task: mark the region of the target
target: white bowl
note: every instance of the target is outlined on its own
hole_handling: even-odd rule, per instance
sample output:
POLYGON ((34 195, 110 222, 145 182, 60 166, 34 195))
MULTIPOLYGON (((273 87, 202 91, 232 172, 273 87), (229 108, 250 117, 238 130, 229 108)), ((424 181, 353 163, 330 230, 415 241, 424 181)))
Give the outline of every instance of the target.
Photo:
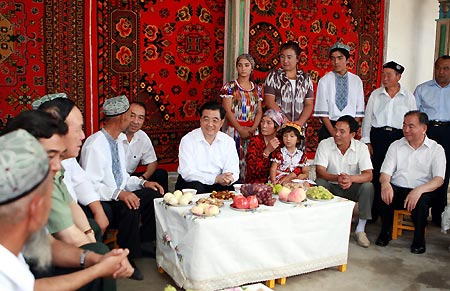
POLYGON ((240 189, 242 185, 243 184, 235 184, 233 185, 235 192, 240 193, 240 189))
POLYGON ((190 193, 192 193, 194 196, 197 192, 197 189, 185 188, 187 189, 182 189, 183 194, 190 193))

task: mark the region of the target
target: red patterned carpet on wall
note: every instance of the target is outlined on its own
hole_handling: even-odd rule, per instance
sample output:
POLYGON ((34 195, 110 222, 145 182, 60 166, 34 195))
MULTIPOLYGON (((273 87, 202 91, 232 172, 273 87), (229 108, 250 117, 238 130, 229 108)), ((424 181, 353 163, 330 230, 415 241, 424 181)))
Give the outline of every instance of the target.
MULTIPOLYGON (((256 58, 257 67, 255 78, 262 82, 269 71, 278 66, 278 56, 280 44, 288 40, 298 41, 302 50, 299 67, 311 74, 315 88, 320 77, 332 69, 328 59, 328 49, 337 41, 343 42, 352 48, 349 66, 350 71, 360 76, 363 82, 366 100, 372 91, 379 86, 378 72, 382 64, 384 12, 384 1, 367 1, 347 0, 343 1, 323 0, 301 0, 297 1, 277 0, 266 1, 260 0, 254 0, 251 7, 250 38, 249 52, 256 58)), ((318 137, 317 134, 321 124, 317 118, 310 118, 306 134, 307 150, 310 154, 316 151, 318 137)))
MULTIPOLYGON (((42 2, 25 0, 11 2, 3 2, 0 6, 0 37, 2 44, 0 51, 0 127, 4 126, 8 118, 30 107, 31 102, 48 92, 65 91, 85 113, 92 108, 93 119, 86 119, 87 126, 98 130, 101 122, 100 108, 105 99, 120 94, 126 94, 130 99, 145 102, 149 114, 144 127, 153 140, 161 164, 172 165, 177 163, 178 142, 185 133, 198 126, 197 108, 207 99, 217 99, 217 93, 222 84, 224 49, 225 0, 203 0, 199 1, 171 0, 94 1, 93 17, 89 19, 88 2, 83 0, 69 1, 46 0, 42 2), (92 36, 94 61, 89 62, 87 49, 92 36), (92 89, 86 82, 90 65, 94 69, 92 89), (85 26, 92 21, 94 35, 90 36, 85 26), (91 90, 95 93, 94 98, 86 97, 91 90)), ((251 0, 250 37, 250 53, 254 55, 258 64, 256 78, 262 82, 268 71, 277 66, 277 57, 279 44, 289 39, 298 41, 303 49, 300 67, 311 73, 315 82, 330 69, 328 61, 328 49, 337 39, 353 47, 350 68, 362 78, 366 96, 379 84, 377 73, 381 65, 383 36, 384 1, 337 0, 251 0)), ((317 119, 311 118, 307 135, 309 151, 315 151, 317 119)))

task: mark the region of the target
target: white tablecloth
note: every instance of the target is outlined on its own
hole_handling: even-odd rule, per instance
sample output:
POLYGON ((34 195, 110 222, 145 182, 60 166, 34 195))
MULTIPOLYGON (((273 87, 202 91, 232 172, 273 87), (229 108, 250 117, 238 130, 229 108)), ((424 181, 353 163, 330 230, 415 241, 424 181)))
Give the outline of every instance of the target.
MULTIPOLYGON (((307 201, 306 206, 287 204, 277 201, 274 207, 261 205, 256 212, 243 212, 232 210, 227 202, 221 209, 221 213, 215 217, 200 218, 190 213, 190 207, 178 207, 168 206, 160 199, 154 199, 157 230, 157 264, 165 270, 181 288, 199 290, 214 290, 273 279, 291 276, 339 265, 346 264, 351 220, 354 202, 336 196, 332 202, 307 201)), ((207 196, 207 194, 196 195, 195 199, 207 196)))

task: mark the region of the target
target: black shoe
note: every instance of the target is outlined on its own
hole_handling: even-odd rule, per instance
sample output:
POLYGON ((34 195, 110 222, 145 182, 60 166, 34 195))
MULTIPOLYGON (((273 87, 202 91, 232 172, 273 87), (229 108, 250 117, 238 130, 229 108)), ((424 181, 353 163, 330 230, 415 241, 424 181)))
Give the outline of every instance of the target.
POLYGON ((134 272, 133 273, 129 278, 135 280, 139 280, 139 281, 144 279, 144 278, 141 272, 137 267, 134 261, 132 260, 130 260, 130 263, 133 268, 134 268, 134 272))
POLYGON ((375 224, 377 221, 378 217, 373 217, 372 215, 372 219, 368 219, 367 222, 369 224, 375 224))
POLYGON ((143 242, 145 243, 141 243, 141 246, 142 254, 145 258, 146 257, 156 258, 156 249, 153 243, 149 242, 143 242))
POLYGON ((375 243, 375 244, 379 246, 383 246, 383 247, 388 245, 390 240, 392 239, 391 234, 389 233, 381 232, 378 237, 375 243))
POLYGON ((410 249, 411 251, 411 253, 418 254, 422 254, 426 252, 426 248, 424 244, 422 245, 418 245, 412 244, 410 249))

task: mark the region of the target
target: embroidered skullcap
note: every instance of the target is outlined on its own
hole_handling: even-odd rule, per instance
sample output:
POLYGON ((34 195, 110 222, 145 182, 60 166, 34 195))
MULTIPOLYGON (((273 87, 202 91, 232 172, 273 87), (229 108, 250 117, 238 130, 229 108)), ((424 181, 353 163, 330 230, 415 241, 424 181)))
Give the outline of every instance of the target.
POLYGON ((47 154, 37 139, 22 128, 4 135, 0 137, 0 168, 1 175, 0 176, 0 205, 6 204, 22 198, 34 190, 46 178, 49 171, 49 162, 47 154))
POLYGON ((271 118, 280 129, 284 124, 285 122, 285 118, 283 114, 279 111, 272 109, 268 109, 264 114, 264 116, 267 116, 271 118))
POLYGON ((32 104, 32 106, 33 110, 37 110, 43 103, 59 98, 68 98, 66 94, 64 93, 52 93, 54 94, 49 94, 45 95, 39 99, 35 100, 32 104))
POLYGON ((331 47, 329 51, 331 52, 338 49, 342 49, 348 52, 349 54, 350 52, 350 47, 340 42, 335 42, 337 43, 334 43, 332 47, 331 47))
POLYGON ((120 115, 124 113, 128 110, 130 106, 128 98, 124 95, 123 95, 108 99, 104 102, 103 107, 103 111, 105 116, 115 116, 120 115))
POLYGON ((290 127, 291 127, 297 130, 302 137, 303 135, 303 133, 301 127, 297 124, 293 122, 292 122, 289 121, 284 124, 283 128, 290 127))
POLYGON ((395 70, 397 73, 402 74, 404 72, 405 68, 401 65, 393 61, 392 61, 385 63, 383 66, 383 68, 389 68, 395 70))

